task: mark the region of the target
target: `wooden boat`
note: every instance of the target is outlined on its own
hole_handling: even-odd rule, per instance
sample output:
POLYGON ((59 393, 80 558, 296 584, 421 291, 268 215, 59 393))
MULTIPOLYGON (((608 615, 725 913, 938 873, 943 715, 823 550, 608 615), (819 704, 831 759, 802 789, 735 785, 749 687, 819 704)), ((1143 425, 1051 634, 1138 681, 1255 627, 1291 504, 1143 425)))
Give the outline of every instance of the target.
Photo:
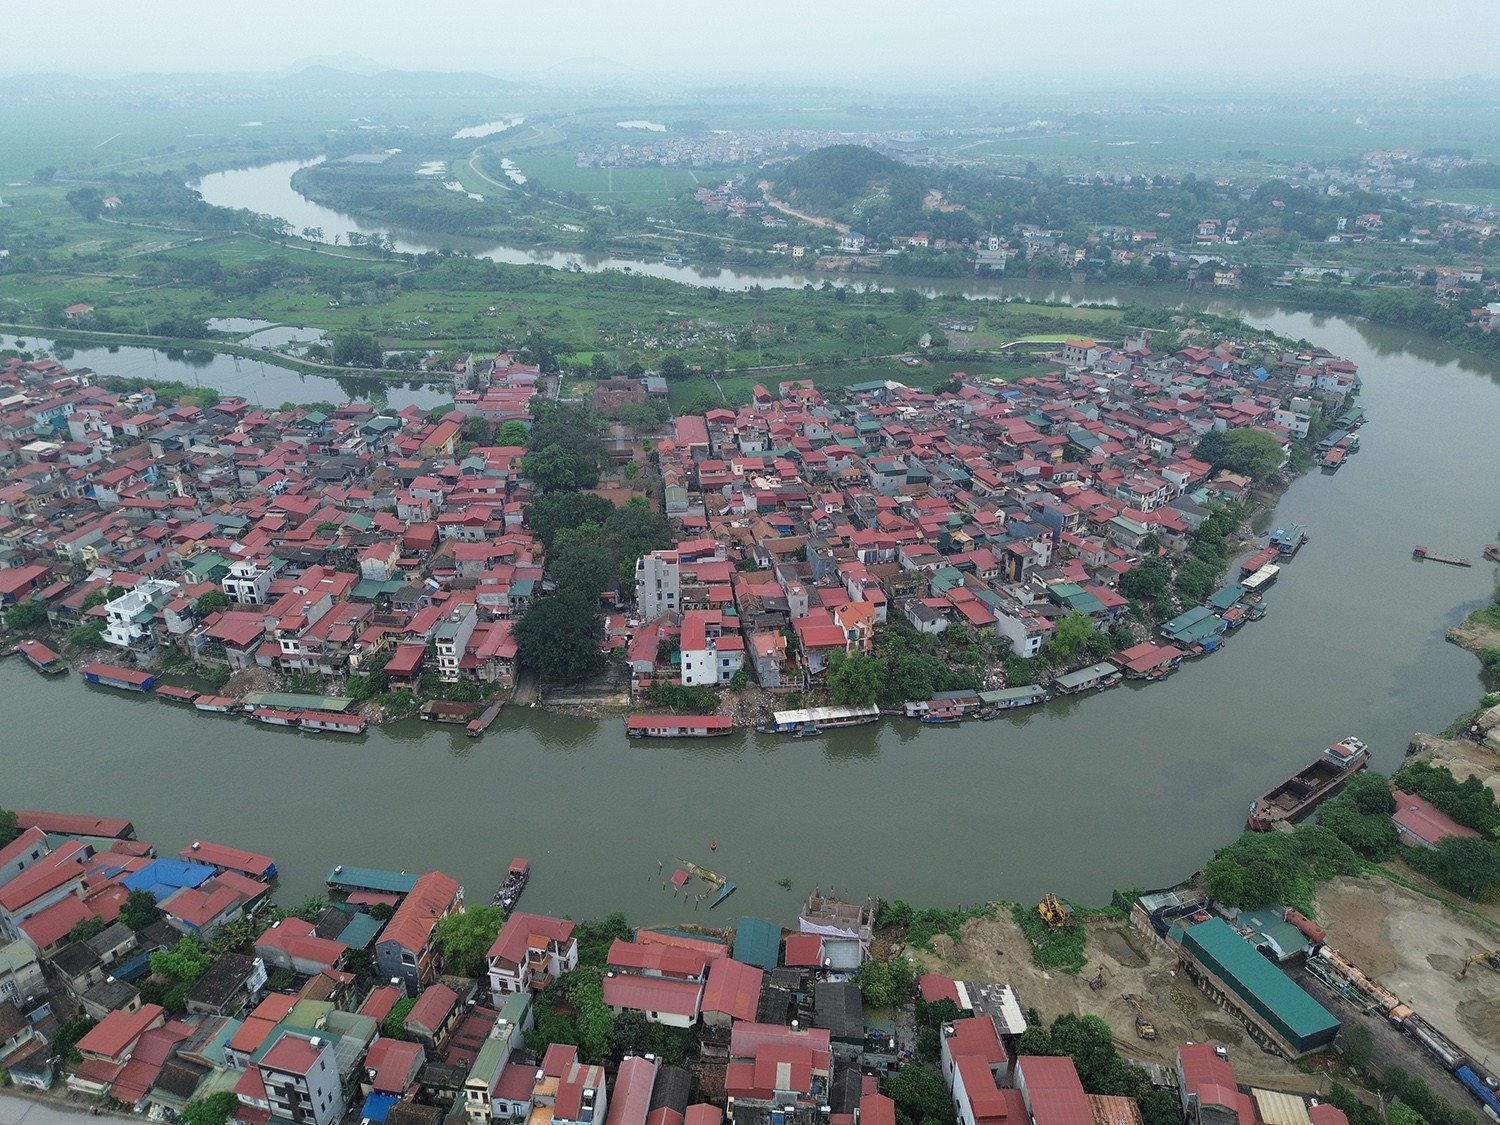
POLYGON ((518 857, 511 861, 506 875, 500 887, 493 897, 491 905, 501 907, 507 911, 513 910, 529 879, 529 863, 526 859, 518 857))
POLYGON ((1418 545, 1413 548, 1412 558, 1419 561, 1432 561, 1454 566, 1466 568, 1472 566, 1471 562, 1467 557, 1445 554, 1432 551, 1422 545, 1418 545))
POLYGON ((1483 550, 1483 557, 1493 562, 1500 563, 1500 545, 1494 544, 1487 544, 1483 550))

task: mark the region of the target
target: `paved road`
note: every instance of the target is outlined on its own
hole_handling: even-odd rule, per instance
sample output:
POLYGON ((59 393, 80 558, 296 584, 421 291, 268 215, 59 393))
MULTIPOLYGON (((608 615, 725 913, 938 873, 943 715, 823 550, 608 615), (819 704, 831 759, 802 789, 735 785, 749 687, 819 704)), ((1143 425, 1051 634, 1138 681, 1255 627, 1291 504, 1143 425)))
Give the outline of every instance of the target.
MULTIPOLYGON (((0 1096, 0 1125, 79 1125, 91 1117, 84 1105, 70 1102, 62 1097, 55 1095, 33 1097, 4 1091, 0 1096)), ((117 1115, 109 1114, 100 1116, 105 1119, 114 1119, 117 1115)))

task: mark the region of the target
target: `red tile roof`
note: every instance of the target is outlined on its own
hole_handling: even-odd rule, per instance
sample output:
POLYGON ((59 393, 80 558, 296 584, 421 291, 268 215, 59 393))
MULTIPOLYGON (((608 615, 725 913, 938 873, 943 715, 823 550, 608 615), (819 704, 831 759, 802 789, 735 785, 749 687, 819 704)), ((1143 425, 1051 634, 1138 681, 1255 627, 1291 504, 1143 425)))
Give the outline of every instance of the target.
POLYGON ((1450 836, 1476 838, 1481 834, 1470 828, 1460 824, 1419 796, 1396 789, 1394 793, 1397 807, 1390 817, 1398 826, 1430 845, 1434 845, 1443 838, 1450 836))
POLYGON ((379 943, 394 942, 401 948, 416 952, 425 948, 436 921, 448 911, 461 890, 460 883, 441 872, 428 872, 419 877, 380 935, 379 943))

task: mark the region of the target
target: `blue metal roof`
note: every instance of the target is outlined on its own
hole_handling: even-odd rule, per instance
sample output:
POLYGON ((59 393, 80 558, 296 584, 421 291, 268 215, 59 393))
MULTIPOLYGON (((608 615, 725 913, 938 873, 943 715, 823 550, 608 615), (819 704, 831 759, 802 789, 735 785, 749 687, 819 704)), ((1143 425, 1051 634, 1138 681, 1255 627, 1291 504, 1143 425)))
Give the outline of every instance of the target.
POLYGON ((128 875, 120 882, 130 890, 144 890, 160 901, 181 888, 197 888, 215 874, 215 869, 211 866, 162 857, 141 869, 128 875))
POLYGON ((361 1114, 362 1120, 375 1122, 379 1125, 384 1125, 390 1110, 400 1099, 398 1095, 382 1094, 373 1092, 367 1096, 361 1114))

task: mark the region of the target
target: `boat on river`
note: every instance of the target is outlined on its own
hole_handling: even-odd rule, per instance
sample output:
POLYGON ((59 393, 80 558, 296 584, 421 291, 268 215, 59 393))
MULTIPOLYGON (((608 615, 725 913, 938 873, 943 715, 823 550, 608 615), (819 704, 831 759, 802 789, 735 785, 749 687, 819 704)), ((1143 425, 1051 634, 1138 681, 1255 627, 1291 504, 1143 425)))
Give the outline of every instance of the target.
POLYGON ((1370 755, 1367 744, 1351 735, 1328 747, 1318 758, 1291 777, 1273 787, 1250 805, 1248 827, 1257 831, 1269 831, 1278 823, 1294 823, 1310 814, 1318 805, 1332 796, 1356 773, 1367 767, 1370 755))
POLYGON ((963 717, 963 712, 955 707, 939 707, 926 710, 918 717, 921 723, 931 725, 943 725, 959 723, 963 717))
POLYGON ((176 703, 193 704, 199 698, 199 693, 195 690, 174 685, 159 685, 156 690, 156 696, 164 701, 176 703))
POLYGON ((1415 561, 1432 561, 1463 568, 1471 567, 1472 563, 1467 557, 1454 555, 1432 551, 1422 545, 1418 545, 1413 548, 1412 556, 1415 561))
POLYGON ((626 718, 626 735, 632 738, 702 738, 730 735, 733 729, 731 716, 725 715, 636 714, 626 718))
POLYGON ((155 686, 156 679, 154 674, 100 662, 88 664, 82 671, 85 679, 90 683, 143 693, 148 692, 155 686))
POLYGON ((1493 562, 1500 563, 1500 545, 1491 543, 1485 546, 1482 553, 1484 558, 1493 562))
POLYGON ((506 875, 501 885, 493 897, 491 905, 500 907, 508 912, 513 910, 521 894, 529 880, 529 861, 524 858, 517 857, 511 861, 506 875))
POLYGON ((35 668, 49 675, 63 673, 68 670, 67 663, 62 656, 40 641, 33 639, 28 639, 20 642, 13 651, 19 653, 35 668))

